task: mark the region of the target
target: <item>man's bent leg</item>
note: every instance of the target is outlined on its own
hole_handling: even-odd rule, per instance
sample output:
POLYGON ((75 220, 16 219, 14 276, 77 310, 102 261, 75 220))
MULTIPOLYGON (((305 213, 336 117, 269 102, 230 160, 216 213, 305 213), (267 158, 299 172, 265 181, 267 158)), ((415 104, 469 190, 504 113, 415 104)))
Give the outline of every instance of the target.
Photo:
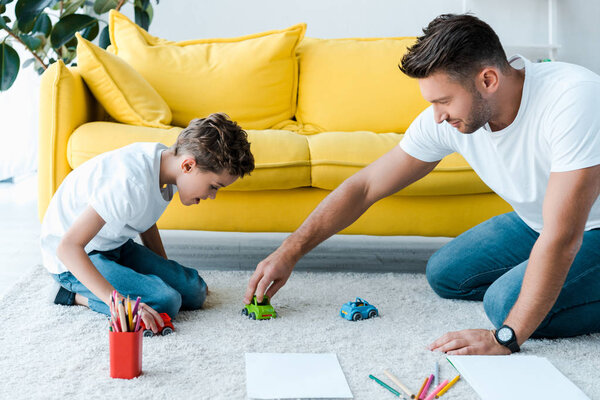
POLYGON ((437 294, 444 298, 448 298, 472 300, 482 300, 487 288, 497 279, 515 266, 528 259, 532 248, 539 234, 530 228, 513 212, 494 217, 474 227, 460 235, 444 246, 433 255, 428 262, 426 270, 426 275, 430 285, 437 294))
MULTIPOLYGON (((570 269, 560 294, 555 304, 532 336, 550 338, 567 337, 600 331, 600 229, 585 232, 582 245, 570 269)), ((527 265, 527 261, 508 272, 491 285, 484 297, 484 308, 492 323, 497 327, 501 326, 518 298, 527 265)))

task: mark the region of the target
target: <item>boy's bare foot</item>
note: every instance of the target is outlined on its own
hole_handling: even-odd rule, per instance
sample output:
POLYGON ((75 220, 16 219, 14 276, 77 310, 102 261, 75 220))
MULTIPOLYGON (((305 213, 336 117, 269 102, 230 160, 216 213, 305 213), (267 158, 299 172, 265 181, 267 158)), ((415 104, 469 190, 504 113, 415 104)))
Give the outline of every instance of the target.
POLYGON ((87 307, 89 307, 88 304, 88 298, 85 297, 77 293, 76 295, 75 293, 75 298, 74 305, 79 305, 87 307))

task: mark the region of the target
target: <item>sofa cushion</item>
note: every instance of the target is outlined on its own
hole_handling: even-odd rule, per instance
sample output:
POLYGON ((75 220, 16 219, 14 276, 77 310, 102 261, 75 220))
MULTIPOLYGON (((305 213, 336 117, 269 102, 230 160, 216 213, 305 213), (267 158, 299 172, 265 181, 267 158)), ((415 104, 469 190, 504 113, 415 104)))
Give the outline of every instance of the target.
MULTIPOLYGON (((399 143, 404 135, 393 133, 386 133, 378 134, 370 132, 328 132, 307 136, 311 157, 311 166, 312 186, 323 189, 333 190, 349 177, 387 152, 399 143)), ((481 180, 462 157, 458 153, 453 153, 442 160, 430 174, 396 194, 403 196, 432 196, 488 193, 492 192, 481 180)))
MULTIPOLYGON (((248 176, 238 180, 224 190, 244 191, 251 190, 270 190, 289 189, 310 186, 310 174, 308 145, 305 136, 288 131, 266 130, 247 130, 251 149, 255 159, 255 170, 248 176)), ((135 142, 160 142, 168 146, 174 143, 182 128, 175 127, 166 129, 143 127, 107 122, 93 122, 82 125, 74 131, 69 140, 67 150, 67 158, 71 168, 75 168, 96 155, 122 147, 135 142)))
POLYGON ((207 39, 173 42, 153 36, 118 12, 111 10, 109 20, 112 51, 136 69, 158 92, 171 108, 173 115, 173 124, 184 127, 194 118, 205 117, 214 112, 224 112, 246 129, 267 129, 282 121, 292 118, 295 111, 297 88, 298 68, 295 50, 305 31, 307 25, 299 24, 289 28, 235 38, 207 39))
POLYGON ((119 57, 108 52, 88 41, 77 32, 78 43, 77 48, 77 59, 80 72, 90 90, 108 113, 116 120, 127 124, 163 128, 168 128, 172 118, 171 111, 166 103, 151 85, 134 69, 119 57))
POLYGON ((417 81, 406 76, 399 70, 398 65, 407 47, 413 44, 415 38, 328 39, 304 38, 297 50, 300 67, 297 118, 306 133, 329 131, 341 131, 404 132, 417 115, 429 105, 422 97, 417 81))

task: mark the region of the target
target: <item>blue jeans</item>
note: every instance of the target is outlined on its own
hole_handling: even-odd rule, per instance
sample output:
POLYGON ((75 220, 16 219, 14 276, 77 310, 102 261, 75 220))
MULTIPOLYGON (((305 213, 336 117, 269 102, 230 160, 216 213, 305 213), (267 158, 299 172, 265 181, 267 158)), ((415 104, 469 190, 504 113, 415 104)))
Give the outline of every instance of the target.
MULTIPOLYGON (((434 291, 443 298, 474 300, 483 300, 484 309, 491 322, 497 327, 501 326, 518 298, 530 254, 539 234, 527 226, 515 212, 497 216, 465 232, 437 251, 429 260, 426 271, 427 278, 434 291)), ((548 338, 567 337, 596 332, 600 332, 600 228, 584 232, 582 245, 569 271, 557 301, 532 336, 548 338)))
MULTIPOLYGON (((118 248, 108 251, 93 251, 88 254, 92 262, 105 279, 122 295, 129 296, 134 299, 140 296, 142 301, 160 313, 167 313, 172 319, 176 316, 180 309, 187 310, 201 309, 207 294, 207 285, 195 269, 185 267, 174 261, 165 259, 146 247, 129 240, 118 248)), ((65 289, 79 294, 87 298, 90 309, 103 314, 110 315, 109 307, 80 282, 70 271, 52 275, 65 289)))

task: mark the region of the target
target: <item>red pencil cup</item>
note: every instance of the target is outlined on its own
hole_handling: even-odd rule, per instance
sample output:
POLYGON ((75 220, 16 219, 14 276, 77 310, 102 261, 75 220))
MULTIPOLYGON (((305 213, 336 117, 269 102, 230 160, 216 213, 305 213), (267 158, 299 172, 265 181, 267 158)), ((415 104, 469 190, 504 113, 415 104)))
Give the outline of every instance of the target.
POLYGON ((137 377, 142 373, 142 344, 143 332, 141 329, 136 332, 117 332, 109 331, 110 372, 111 378, 130 379, 137 377))

